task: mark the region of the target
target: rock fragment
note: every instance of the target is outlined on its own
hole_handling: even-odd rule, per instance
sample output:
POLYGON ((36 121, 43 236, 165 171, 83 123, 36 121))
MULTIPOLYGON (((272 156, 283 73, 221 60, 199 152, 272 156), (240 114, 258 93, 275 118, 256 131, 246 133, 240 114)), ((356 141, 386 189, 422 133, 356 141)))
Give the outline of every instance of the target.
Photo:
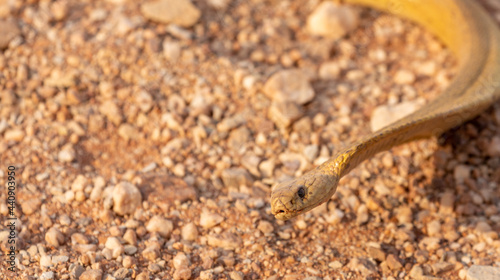
POLYGON ((335 39, 339 39, 349 32, 355 29, 359 23, 359 16, 357 11, 353 8, 349 6, 339 5, 329 1, 324 1, 308 16, 307 23, 307 29, 311 35, 323 36, 335 39))
POLYGON ((304 104, 314 99, 315 93, 309 81, 309 78, 302 70, 296 69, 291 70, 283 70, 276 73, 268 79, 264 86, 264 93, 275 102, 279 103, 282 102, 291 102, 299 104, 304 104))
POLYGON ((146 227, 146 229, 150 232, 156 232, 160 234, 161 236, 165 238, 169 237, 169 236, 173 229, 173 223, 169 220, 166 219, 160 216, 153 216, 148 223, 146 227))
POLYGON ((55 247, 59 247, 59 246, 64 244, 65 237, 64 236, 57 228, 51 227, 53 228, 49 229, 45 235, 45 241, 50 245, 55 247))
POLYGON ((148 2, 141 5, 141 11, 145 17, 151 20, 167 24, 172 23, 178 25, 182 27, 191 27, 197 22, 201 15, 201 11, 188 0, 159 0, 152 2, 148 2))
POLYGON ((466 280, 495 280, 500 279, 500 269, 499 267, 487 266, 476 265, 472 265, 467 271, 466 278, 466 280))
POLYGON ((137 209, 141 207, 142 197, 140 192, 137 187, 132 184, 128 182, 121 182, 114 187, 112 197, 113 195, 113 211, 120 215, 124 215, 133 213, 137 209))
POLYGON ((276 126, 283 129, 289 127, 292 123, 300 118, 304 115, 304 111, 301 106, 295 103, 291 102, 278 102, 280 103, 275 103, 269 108, 268 113, 268 117, 274 122, 276 126))
POLYGON ((188 223, 182 227, 181 234, 183 240, 190 241, 195 241, 198 236, 198 231, 195 224, 193 223, 188 223))
POLYGON ((200 219, 200 225, 204 228, 208 229, 213 227, 217 225, 223 221, 224 219, 223 217, 217 214, 208 212, 207 211, 203 211, 201 214, 200 219))
POLYGON ((1 20, 0 23, 0 50, 4 50, 8 47, 11 40, 20 35, 20 30, 16 23, 10 20, 1 20))
POLYGON ((25 135, 25 133, 23 130, 19 129, 10 129, 5 132, 4 137, 3 137, 5 141, 11 141, 20 142, 24 139, 25 135))
POLYGON ((102 278, 102 274, 103 274, 102 270, 98 269, 91 269, 86 271, 81 274, 79 280, 101 280, 102 278))
POLYGON ((253 180, 249 173, 244 169, 242 168, 229 168, 231 169, 226 169, 222 172, 221 176, 225 186, 228 187, 232 187, 237 188, 241 186, 242 185, 249 186, 252 184, 253 180))

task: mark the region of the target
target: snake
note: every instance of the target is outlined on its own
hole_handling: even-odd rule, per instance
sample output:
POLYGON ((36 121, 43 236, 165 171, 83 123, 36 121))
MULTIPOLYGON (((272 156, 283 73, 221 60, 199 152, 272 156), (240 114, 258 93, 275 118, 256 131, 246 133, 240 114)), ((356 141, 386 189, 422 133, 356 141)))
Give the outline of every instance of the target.
POLYGON ((271 188, 271 212, 277 219, 287 220, 310 210, 329 200, 335 192, 340 179, 361 163, 380 152, 388 150, 395 146, 419 139, 436 136, 473 118, 490 107, 493 102, 500 98, 500 32, 496 23, 475 0, 345 0, 341 3, 359 5, 389 13, 416 23, 434 35, 456 57, 458 70, 455 76, 440 94, 426 105, 409 115, 354 142, 317 167, 294 179, 279 183, 271 188))

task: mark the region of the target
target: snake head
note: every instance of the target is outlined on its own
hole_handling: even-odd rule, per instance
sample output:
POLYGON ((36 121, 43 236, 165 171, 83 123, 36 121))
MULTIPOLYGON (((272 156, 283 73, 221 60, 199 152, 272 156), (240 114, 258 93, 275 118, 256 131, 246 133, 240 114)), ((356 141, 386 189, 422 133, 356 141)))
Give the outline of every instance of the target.
POLYGON ((283 220, 287 220, 310 210, 319 205, 325 202, 332 196, 336 189, 338 181, 338 177, 334 175, 329 175, 322 172, 318 169, 314 169, 300 177, 292 180, 283 182, 278 184, 272 189, 271 200, 272 213, 278 219, 283 220))

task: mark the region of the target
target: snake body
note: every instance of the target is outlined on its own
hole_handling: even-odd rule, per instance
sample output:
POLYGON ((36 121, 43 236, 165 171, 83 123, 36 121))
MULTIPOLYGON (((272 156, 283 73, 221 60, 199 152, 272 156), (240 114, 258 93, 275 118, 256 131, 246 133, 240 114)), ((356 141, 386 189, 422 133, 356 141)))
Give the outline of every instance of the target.
POLYGON ((448 88, 430 103, 408 116, 380 130, 373 133, 354 143, 324 163, 300 177, 277 185, 272 189, 271 200, 272 212, 277 219, 286 220, 308 211, 325 202, 335 193, 339 180, 360 163, 378 153, 403 143, 440 134, 472 118, 485 110, 496 100, 500 98, 500 31, 495 23, 475 0, 345 0, 346 3, 363 5, 408 19, 421 25, 438 37, 454 54, 458 61, 459 71, 448 88))

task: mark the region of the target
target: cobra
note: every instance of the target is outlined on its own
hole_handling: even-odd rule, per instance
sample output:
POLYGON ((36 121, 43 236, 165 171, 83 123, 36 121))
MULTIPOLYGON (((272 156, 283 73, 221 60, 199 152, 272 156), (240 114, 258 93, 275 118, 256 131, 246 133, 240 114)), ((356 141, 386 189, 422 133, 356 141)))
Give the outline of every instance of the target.
POLYGON ((408 19, 422 25, 441 40, 457 58, 459 70, 456 76, 448 88, 426 106, 386 127, 367 136, 354 143, 321 165, 298 178, 278 184, 272 189, 271 200, 272 212, 277 219, 286 220, 308 211, 325 202, 335 193, 339 180, 363 161, 382 151, 407 142, 440 134, 476 116, 487 108, 500 97, 500 31, 495 23, 475 0, 344 0, 345 3, 363 5, 408 19))

